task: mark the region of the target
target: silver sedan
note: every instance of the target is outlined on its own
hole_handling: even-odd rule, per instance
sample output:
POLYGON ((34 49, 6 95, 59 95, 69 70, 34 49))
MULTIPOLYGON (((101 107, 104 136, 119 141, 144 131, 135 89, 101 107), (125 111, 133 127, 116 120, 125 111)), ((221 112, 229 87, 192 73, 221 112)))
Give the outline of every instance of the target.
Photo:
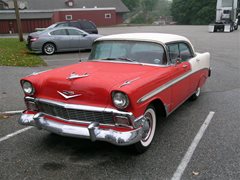
POLYGON ((27 45, 28 49, 35 52, 42 53, 49 55, 51 55, 57 52, 73 51, 77 51, 85 49, 90 49, 92 48, 92 44, 97 38, 101 37, 101 35, 95 34, 90 34, 82 30, 76 29, 78 28, 68 27, 61 27, 63 28, 59 28, 47 29, 43 31, 36 32, 29 34, 27 41, 27 45))

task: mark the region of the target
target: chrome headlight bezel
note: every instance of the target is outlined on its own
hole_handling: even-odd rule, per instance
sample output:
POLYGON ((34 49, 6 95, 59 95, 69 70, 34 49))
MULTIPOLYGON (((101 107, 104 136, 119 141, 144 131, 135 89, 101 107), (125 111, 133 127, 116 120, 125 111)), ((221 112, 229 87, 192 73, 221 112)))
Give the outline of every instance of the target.
POLYGON ((22 87, 22 88, 25 94, 32 95, 35 93, 35 89, 31 82, 25 80, 21 81, 22 87))
POLYGON ((119 91, 116 91, 112 93, 112 101, 115 107, 122 110, 127 108, 128 107, 130 102, 129 103, 129 99, 127 95, 127 94, 124 93, 119 91))

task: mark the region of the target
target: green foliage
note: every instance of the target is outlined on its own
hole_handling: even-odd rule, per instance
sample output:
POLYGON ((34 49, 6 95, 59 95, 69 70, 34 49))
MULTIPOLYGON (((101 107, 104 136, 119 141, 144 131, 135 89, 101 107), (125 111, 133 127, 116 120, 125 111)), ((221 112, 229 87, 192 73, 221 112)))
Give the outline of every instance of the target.
POLYGON ((180 24, 194 24, 198 25, 203 24, 208 24, 213 21, 214 21, 215 17, 216 7, 217 0, 200 0, 202 1, 196 0, 173 0, 171 10, 172 15, 175 21, 176 21, 180 24))
POLYGON ((151 24, 154 22, 152 21, 158 20, 160 16, 168 16, 172 13, 170 13, 171 2, 168 0, 124 0, 123 1, 127 7, 131 10, 131 13, 129 15, 131 18, 131 23, 140 24, 151 24))
POLYGON ((44 61, 38 56, 35 54, 30 54, 26 48, 25 42, 18 42, 20 41, 16 38, 0 38, 0 66, 34 66, 45 65, 44 61))
POLYGON ((122 0, 123 3, 128 7, 130 11, 132 11, 137 8, 138 8, 140 4, 140 0, 122 0))

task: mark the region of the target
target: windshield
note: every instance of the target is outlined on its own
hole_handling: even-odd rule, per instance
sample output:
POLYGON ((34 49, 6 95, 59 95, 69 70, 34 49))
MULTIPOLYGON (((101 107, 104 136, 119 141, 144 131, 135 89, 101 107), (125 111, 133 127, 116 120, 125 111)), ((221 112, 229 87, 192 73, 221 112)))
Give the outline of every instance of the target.
POLYGON ((222 7, 232 7, 233 3, 233 0, 222 0, 222 7))
POLYGON ((89 60, 99 59, 106 60, 111 60, 124 61, 135 62, 151 64, 160 65, 166 64, 166 55, 163 46, 159 44, 150 42, 134 41, 99 41, 94 44, 93 47, 92 51, 90 55, 89 60))

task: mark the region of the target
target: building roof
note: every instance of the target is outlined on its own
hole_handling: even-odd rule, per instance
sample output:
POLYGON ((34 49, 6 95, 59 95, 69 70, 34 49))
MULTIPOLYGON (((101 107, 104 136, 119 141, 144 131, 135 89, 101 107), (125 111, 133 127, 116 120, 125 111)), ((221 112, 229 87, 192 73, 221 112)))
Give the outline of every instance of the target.
MULTIPOLYGON (((49 11, 43 12, 44 11, 39 12, 27 11, 23 11, 25 12, 20 12, 20 15, 21 19, 51 19, 52 17, 53 12, 47 12, 49 11)), ((0 11, 0 20, 16 20, 16 16, 14 11, 0 11)))
POLYGON ((185 41, 191 44, 189 40, 186 38, 182 36, 172 34, 156 33, 130 33, 126 34, 120 34, 105 36, 98 39, 97 40, 97 41, 106 40, 126 40, 141 41, 154 42, 163 44, 171 42, 181 41, 185 41))
MULTIPOLYGON (((71 7, 67 6, 66 1, 68 0, 22 0, 21 2, 25 3, 26 6, 28 10, 46 10, 63 9, 70 8, 68 9, 75 8, 110 8, 108 7, 116 8, 116 12, 122 13, 127 12, 129 12, 129 10, 121 0, 72 0, 74 3, 73 7, 71 7)), ((14 0, 5 0, 5 2, 11 2, 14 0)))

